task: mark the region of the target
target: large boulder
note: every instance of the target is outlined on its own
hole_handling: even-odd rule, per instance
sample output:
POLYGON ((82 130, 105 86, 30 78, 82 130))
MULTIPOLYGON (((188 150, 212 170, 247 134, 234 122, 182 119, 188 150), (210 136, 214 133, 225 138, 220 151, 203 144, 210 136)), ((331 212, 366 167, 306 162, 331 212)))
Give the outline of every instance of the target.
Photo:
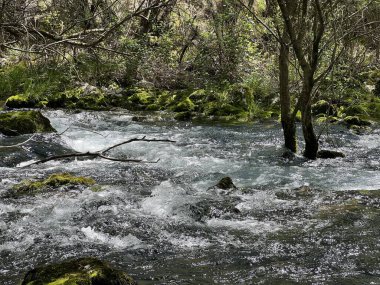
POLYGON ((68 261, 59 264, 55 264, 39 267, 27 272, 21 285, 49 285, 47 284, 56 285, 136 285, 136 282, 124 272, 112 268, 106 263, 95 258, 88 257, 90 258, 81 258, 76 260, 68 261))
POLYGON ((49 119, 44 116, 38 111, 14 111, 8 112, 0 113, 0 133, 9 136, 15 136, 24 134, 28 134, 42 132, 53 132, 57 131, 51 126, 49 119))
POLYGON ((325 114, 326 115, 336 115, 337 111, 335 106, 324 100, 321 100, 312 105, 312 114, 315 115, 325 114))

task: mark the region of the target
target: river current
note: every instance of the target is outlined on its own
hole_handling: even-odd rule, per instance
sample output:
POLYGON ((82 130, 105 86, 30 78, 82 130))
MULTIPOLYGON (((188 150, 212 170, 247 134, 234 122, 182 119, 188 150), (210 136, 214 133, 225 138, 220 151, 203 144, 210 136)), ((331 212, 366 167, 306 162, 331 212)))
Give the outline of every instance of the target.
MULTIPOLYGON (((25 272, 36 266, 84 256, 96 256, 127 272, 142 285, 159 284, 380 284, 380 130, 377 126, 363 134, 357 134, 343 126, 331 126, 321 135, 321 148, 339 150, 346 154, 345 158, 308 161, 298 155, 292 161, 283 158, 281 125, 276 121, 241 125, 203 124, 176 122, 164 114, 136 114, 125 111, 105 112, 82 112, 46 111, 46 115, 57 130, 57 134, 36 135, 26 143, 16 148, 0 148, 0 285, 18 285, 25 272), (101 191, 79 188, 18 198, 7 198, 6 194, 12 186, 26 179, 44 178, 57 171, 94 178, 101 187, 101 191), (113 157, 136 159, 157 163, 130 163, 93 159, 77 159, 53 161, 43 164, 21 167, 44 157, 76 151, 97 151, 126 140, 145 137, 149 139, 170 139, 176 142, 136 142, 124 145, 111 151, 113 157), (222 191, 213 187, 224 176, 230 176, 238 189, 231 191, 222 191)), ((0 145, 12 145, 27 140, 30 136, 13 138, 0 137, 0 145)))

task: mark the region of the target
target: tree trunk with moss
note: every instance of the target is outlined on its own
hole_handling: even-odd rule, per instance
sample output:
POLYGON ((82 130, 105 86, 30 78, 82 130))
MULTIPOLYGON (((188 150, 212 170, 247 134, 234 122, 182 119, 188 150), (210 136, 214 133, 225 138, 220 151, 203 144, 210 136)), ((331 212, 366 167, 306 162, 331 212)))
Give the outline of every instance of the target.
POLYGON ((313 76, 305 71, 304 75, 302 92, 300 100, 302 104, 301 105, 301 109, 302 117, 301 121, 302 123, 302 127, 305 144, 304 157, 311 159, 316 159, 319 146, 318 140, 315 134, 312 121, 311 104, 313 84, 313 76))
POLYGON ((295 119, 292 115, 291 104, 291 98, 289 90, 289 48, 287 40, 286 31, 284 31, 283 41, 280 46, 279 65, 280 96, 281 114, 281 121, 284 137, 285 143, 285 147, 289 149, 290 151, 295 152, 297 151, 297 145, 296 130, 295 119))

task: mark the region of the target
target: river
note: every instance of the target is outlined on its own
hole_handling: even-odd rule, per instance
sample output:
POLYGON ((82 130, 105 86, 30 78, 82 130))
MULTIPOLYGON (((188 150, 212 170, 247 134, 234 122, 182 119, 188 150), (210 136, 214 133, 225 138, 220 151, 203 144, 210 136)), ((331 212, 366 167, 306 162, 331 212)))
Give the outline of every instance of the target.
MULTIPOLYGON (((380 284, 380 127, 359 136, 343 126, 331 126, 321 137, 322 148, 335 149, 346 153, 346 158, 308 161, 300 156, 291 161, 282 158, 282 134, 279 122, 272 122, 232 125, 176 122, 164 114, 138 114, 125 111, 103 112, 82 112, 46 111, 46 115, 60 134, 38 135, 24 145, 10 149, 0 149, 0 261, 0 285, 18 285, 24 273, 35 266, 83 256, 96 256, 127 272, 142 285, 159 284, 380 284), (19 198, 5 198, 5 194, 11 187, 24 179, 42 178, 56 172, 65 172, 94 178, 102 186, 102 191, 95 192, 88 189, 72 189, 19 198), (83 159, 56 161, 25 167, 20 167, 43 157, 73 151, 96 151, 126 140, 145 136, 150 139, 171 139, 176 143, 156 142, 135 142, 112 150, 112 156, 137 159, 155 163, 126 163, 95 159, 83 159), (230 176, 238 189, 228 192, 212 188, 224 176, 230 176)), ((16 138, 0 137, 0 145, 10 145, 26 140, 29 135, 16 138)))

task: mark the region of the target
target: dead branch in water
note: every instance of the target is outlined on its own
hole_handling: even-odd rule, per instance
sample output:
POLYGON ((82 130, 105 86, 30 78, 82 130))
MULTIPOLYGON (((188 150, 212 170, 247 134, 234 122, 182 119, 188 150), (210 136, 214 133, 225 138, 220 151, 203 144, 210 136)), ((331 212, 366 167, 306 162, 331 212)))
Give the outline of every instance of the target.
POLYGON ((45 163, 50 161, 63 159, 72 158, 87 157, 92 159, 99 158, 107 160, 120 162, 143 163, 156 163, 160 160, 154 161, 146 161, 135 159, 126 159, 111 157, 107 156, 106 153, 120 146, 134 142, 166 142, 173 143, 177 142, 172 140, 166 139, 146 139, 146 135, 142 138, 134 138, 111 146, 103 150, 98 151, 94 152, 77 152, 68 154, 53 156, 34 162, 24 166, 23 167, 45 163))
POLYGON ((7 148, 11 148, 18 147, 22 146, 32 140, 36 135, 37 134, 33 134, 31 137, 24 141, 20 143, 12 145, 0 146, 0 149, 7 148))

